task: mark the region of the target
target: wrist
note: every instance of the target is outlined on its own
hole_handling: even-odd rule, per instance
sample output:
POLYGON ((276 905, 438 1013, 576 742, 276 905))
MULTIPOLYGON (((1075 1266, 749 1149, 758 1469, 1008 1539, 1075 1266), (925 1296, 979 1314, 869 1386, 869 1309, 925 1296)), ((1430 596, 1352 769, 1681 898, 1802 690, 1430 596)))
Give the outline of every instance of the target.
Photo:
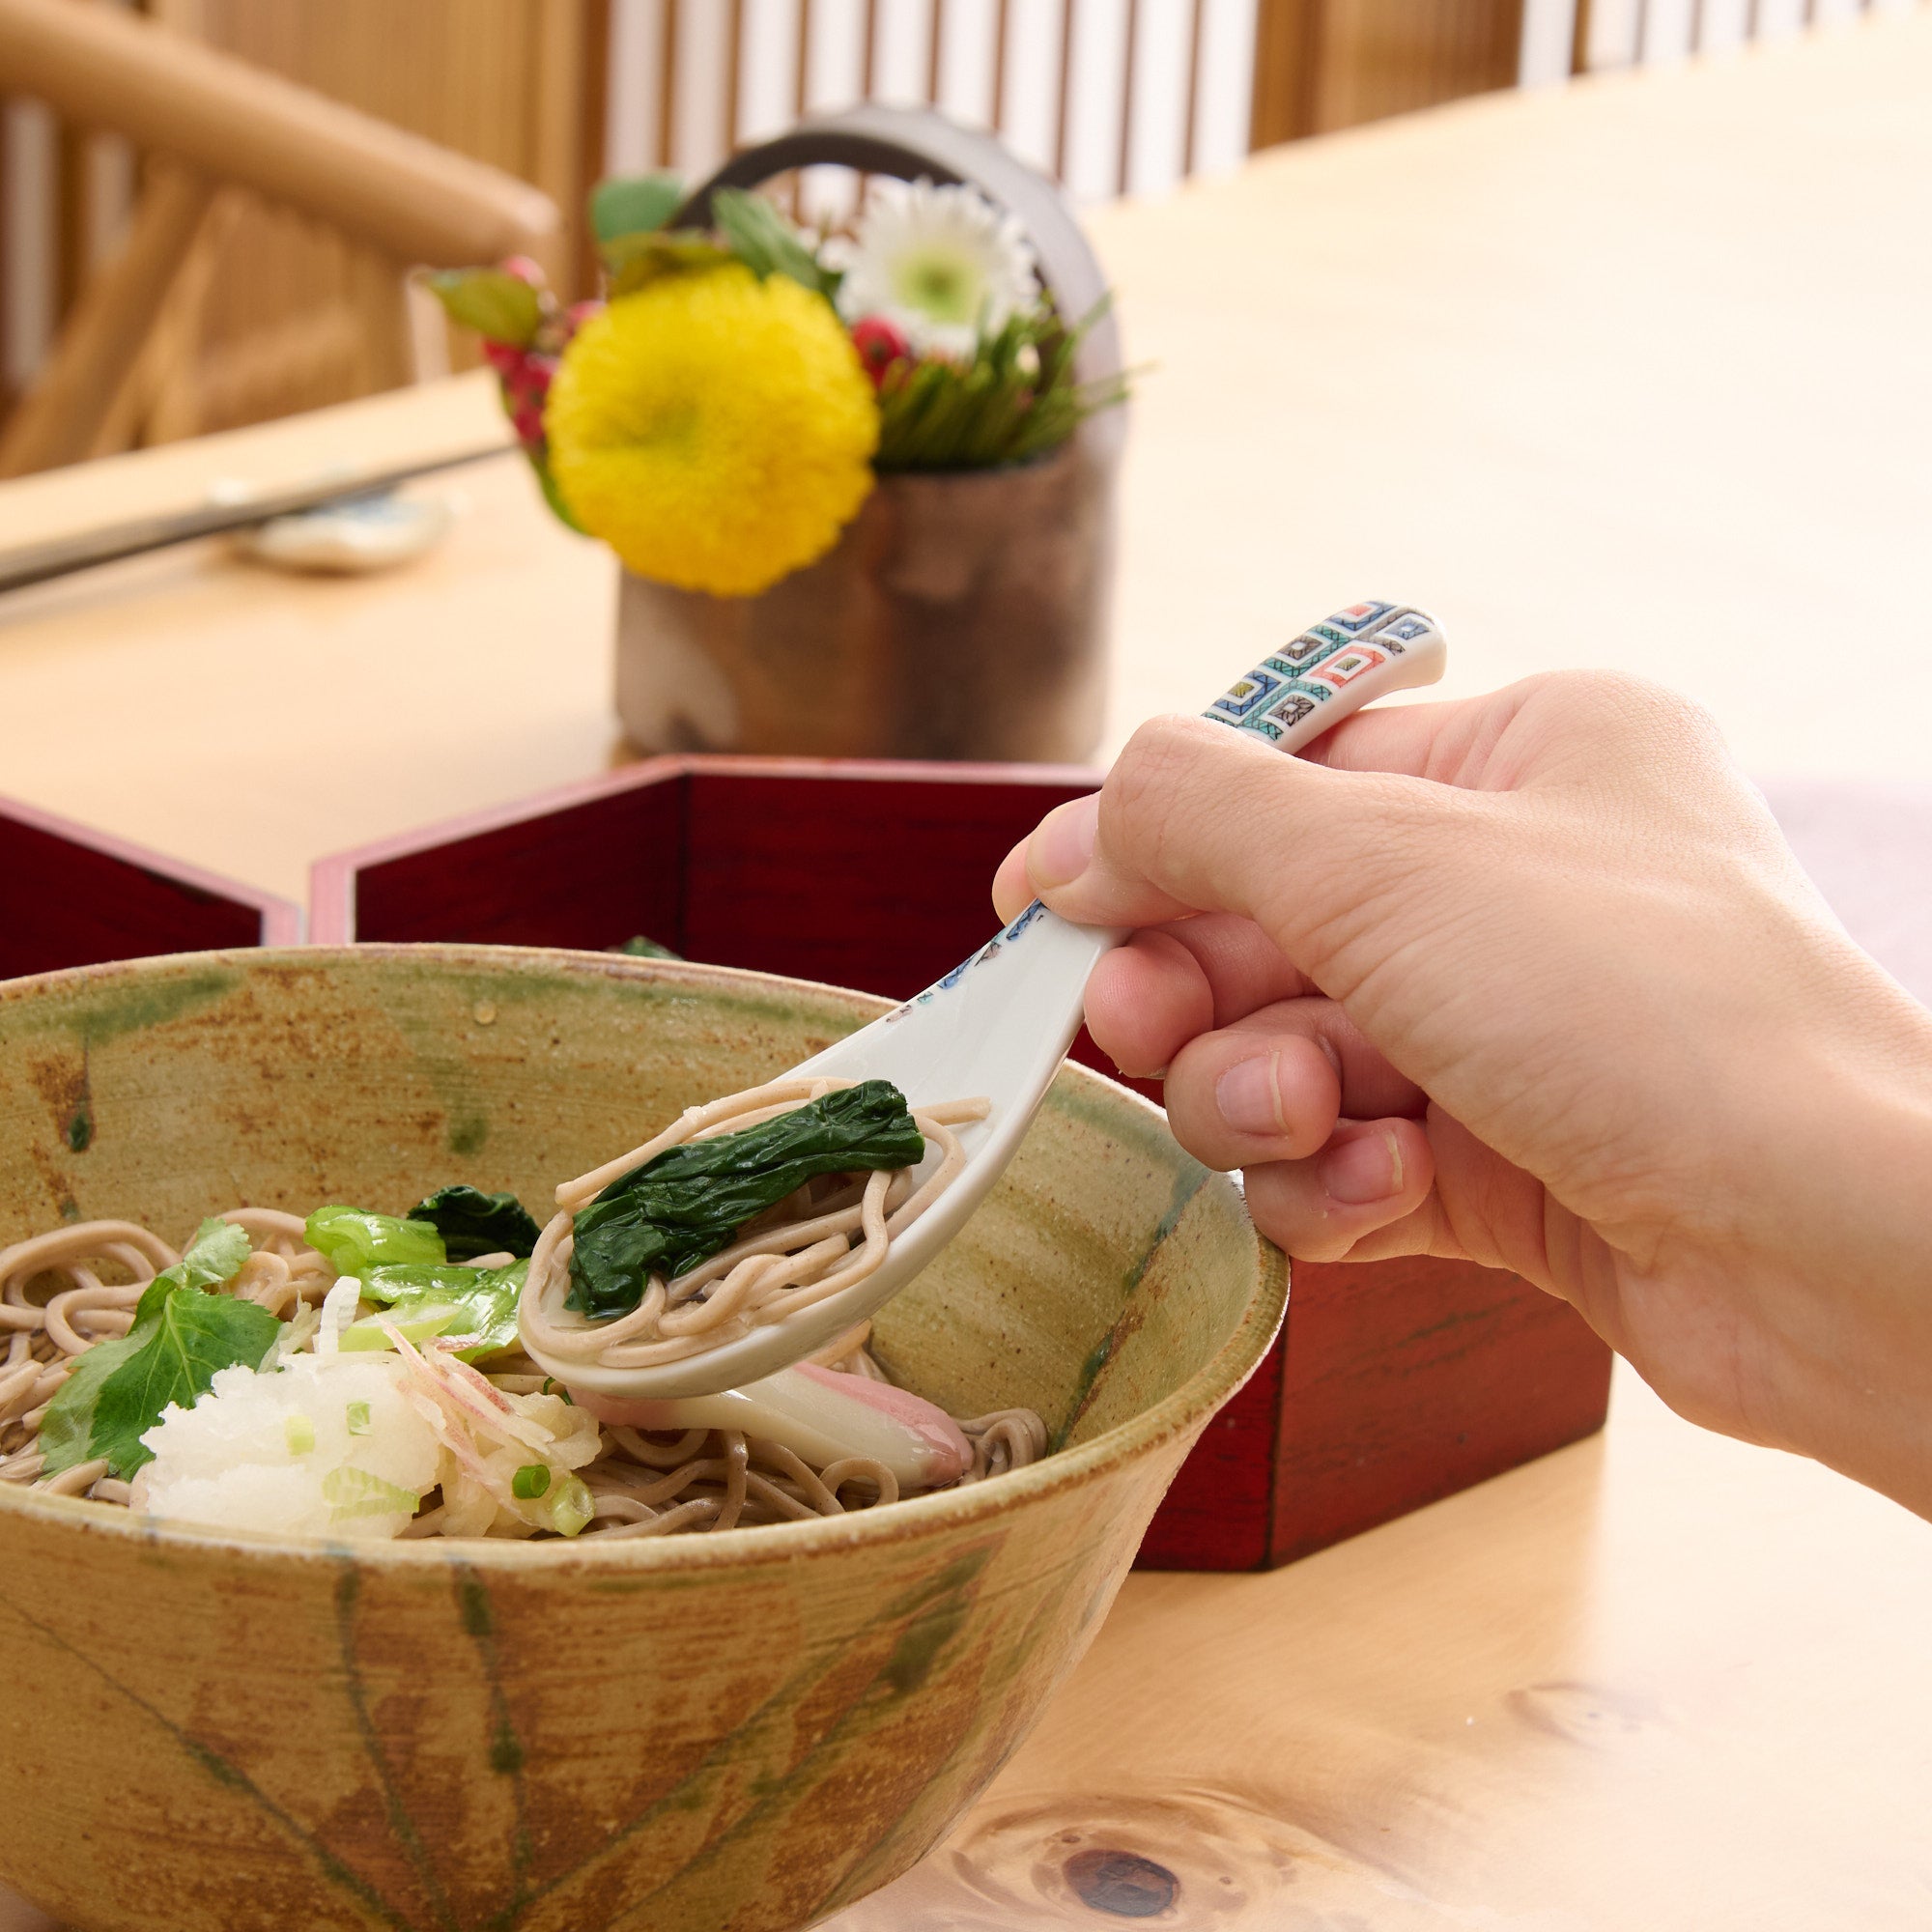
POLYGON ((1932 1016, 1916 1008, 1905 1026, 1812 1064, 1804 1100, 1786 1092, 1780 1098, 1804 1127, 1785 1138, 1789 1156, 1763 1194, 1767 1211, 1749 1246, 1759 1254, 1758 1299, 1775 1438, 1890 1495, 1921 1515, 1932 1517, 1932 1016))

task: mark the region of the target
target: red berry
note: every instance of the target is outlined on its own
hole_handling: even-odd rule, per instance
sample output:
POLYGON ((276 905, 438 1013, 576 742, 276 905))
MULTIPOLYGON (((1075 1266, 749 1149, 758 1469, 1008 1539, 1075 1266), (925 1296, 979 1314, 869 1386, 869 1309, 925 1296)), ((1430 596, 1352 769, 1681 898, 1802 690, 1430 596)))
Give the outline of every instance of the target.
POLYGON ((542 406, 534 401, 523 401, 511 411, 511 421, 521 441, 527 445, 541 444, 546 437, 542 406))
POLYGON ((522 363, 525 352, 515 345, 486 338, 482 343, 482 353, 486 361, 506 379, 512 376, 522 363))
POLYGON ((862 319, 852 327, 851 336, 863 365, 875 387, 881 384, 894 364, 911 357, 910 344, 902 331, 885 317, 870 316, 862 319))

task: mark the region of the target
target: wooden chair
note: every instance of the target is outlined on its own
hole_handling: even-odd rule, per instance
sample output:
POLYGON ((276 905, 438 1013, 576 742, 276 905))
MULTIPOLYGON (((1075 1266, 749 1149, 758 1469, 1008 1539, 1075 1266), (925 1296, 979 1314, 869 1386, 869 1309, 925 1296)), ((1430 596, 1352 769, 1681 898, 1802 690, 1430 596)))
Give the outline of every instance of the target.
POLYGON ((77 123, 126 136, 145 157, 145 186, 119 255, 87 284, 53 348, 0 435, 0 476, 23 473, 86 457, 127 398, 169 292, 193 259, 226 188, 241 189, 316 221, 386 260, 398 332, 402 329, 405 271, 415 264, 463 265, 519 252, 553 253, 561 234, 561 216, 552 199, 530 185, 111 7, 73 4, 73 0, 0 0, 0 66, 8 90, 40 99, 77 123))

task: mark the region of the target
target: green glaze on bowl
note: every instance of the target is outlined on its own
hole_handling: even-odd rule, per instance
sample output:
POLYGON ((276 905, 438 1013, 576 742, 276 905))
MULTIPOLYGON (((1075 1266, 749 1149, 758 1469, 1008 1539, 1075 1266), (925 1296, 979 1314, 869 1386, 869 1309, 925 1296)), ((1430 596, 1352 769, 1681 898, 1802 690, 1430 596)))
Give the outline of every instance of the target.
MULTIPOLYGON (((1047 1417, 1061 1453, 1002 1480, 842 1519, 657 1541, 327 1546, 150 1527, 123 1511, 0 1487, 0 1706, 14 1780, 0 1831, 0 1880, 87 1932, 313 1932, 353 1927, 435 1932, 788 1932, 887 1882, 924 1853, 991 1776, 1092 1635, 1167 1484, 1208 1419, 1264 1356, 1284 1311, 1286 1264, 1253 1233, 1236 1189, 1179 1151, 1155 1109, 1090 1072, 1066 1067, 1013 1168, 957 1243, 880 1318, 876 1346, 900 1378, 960 1414, 1024 1403, 1047 1417)), ((303 1211, 331 1199, 398 1210, 444 1180, 518 1190, 531 1205, 689 1103, 772 1076, 883 1009, 871 998, 742 972, 557 952, 448 946, 243 952, 145 961, 0 984, 0 1244, 79 1216, 132 1216, 179 1242, 205 1213, 243 1202, 303 1211)))

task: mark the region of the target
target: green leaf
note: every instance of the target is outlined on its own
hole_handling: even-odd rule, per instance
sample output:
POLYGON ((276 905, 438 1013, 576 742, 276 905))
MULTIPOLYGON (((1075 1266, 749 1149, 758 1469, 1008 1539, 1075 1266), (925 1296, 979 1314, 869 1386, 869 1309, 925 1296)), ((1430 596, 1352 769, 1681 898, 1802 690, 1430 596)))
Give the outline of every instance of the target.
POLYGON ((539 293, 521 278, 497 268, 477 268, 428 272, 423 279, 454 321, 492 340, 526 349, 533 343, 543 317, 539 293))
POLYGON ((90 1459, 98 1399, 102 1382, 121 1365, 139 1352, 147 1338, 130 1332, 128 1336, 96 1344, 79 1356, 43 1417, 38 1443, 44 1460, 42 1473, 51 1476, 90 1459))
POLYGON ((679 961, 683 956, 671 949, 642 934, 634 936, 611 951, 629 956, 679 961))
POLYGON ((741 1131, 671 1148, 615 1179, 575 1216, 569 1306, 591 1318, 609 1319, 636 1308, 651 1274, 672 1279, 724 1249, 742 1226, 817 1175, 907 1167, 922 1159, 924 1142, 901 1093, 888 1082, 875 1079, 842 1090, 741 1131))
POLYGON ((627 235, 661 230, 682 203, 685 194, 679 175, 666 170, 639 177, 607 179, 590 193, 588 211, 593 232, 600 246, 627 235))
POLYGON ((184 1285, 167 1284, 162 1275, 144 1293, 128 1341, 144 1334, 143 1346, 113 1368, 99 1387, 90 1444, 91 1455, 107 1458, 112 1473, 126 1479, 153 1457, 139 1437, 154 1427, 170 1403, 187 1409, 207 1391, 218 1370, 239 1364, 256 1367, 275 1341, 281 1324, 259 1304, 184 1285))
POLYGON ((251 1255, 251 1244, 245 1229, 217 1218, 205 1219, 178 1266, 165 1272, 165 1279, 195 1287, 211 1287, 233 1278, 251 1255))
POLYGON ((587 535, 570 508, 555 481, 545 451, 527 447, 526 454, 549 508, 567 528, 580 535, 587 535))
MULTIPOLYGON (((182 1261, 156 1277, 144 1293, 128 1336, 97 1344, 80 1355, 47 1407, 37 1441, 44 1459, 43 1474, 52 1475, 105 1452, 95 1441, 97 1410, 101 1388, 118 1368, 142 1353, 158 1324, 160 1304, 174 1289, 213 1287, 232 1278, 249 1257, 250 1243, 245 1229, 215 1219, 203 1221, 182 1261)), ((264 1354, 278 1326, 270 1316, 268 1336, 250 1364, 264 1354)))
POLYGON ((713 195, 711 209, 714 222, 733 253, 762 280, 774 272, 785 274, 817 295, 825 293, 826 283, 815 256, 795 228, 768 199, 743 190, 722 187, 713 195))
POLYGON ((306 1239, 342 1275, 360 1276, 377 1266, 441 1264, 447 1257, 441 1235, 428 1222, 380 1214, 342 1205, 328 1205, 311 1212, 305 1225, 306 1239))
POLYGON ((363 1296, 387 1304, 384 1317, 365 1317, 344 1329, 343 1346, 350 1349, 381 1349, 390 1346, 380 1325, 385 1319, 414 1344, 439 1335, 476 1336, 478 1340, 455 1351, 461 1359, 472 1361, 513 1346, 518 1336, 517 1309, 528 1264, 520 1261, 500 1269, 480 1270, 453 1265, 382 1266, 361 1277, 363 1296))
POLYGON ((936 359, 895 366, 879 391, 880 440, 873 466, 882 472, 982 469, 1029 461, 1061 447, 1087 417, 1124 401, 1130 384, 1124 374, 1083 385, 1073 373, 1077 351, 1086 334, 1107 310, 1104 298, 1075 328, 1067 329, 1049 305, 1011 318, 1000 330, 980 342, 973 359, 963 365, 936 359))
POLYGON ((676 231, 629 235, 616 238, 602 249, 609 281, 609 294, 613 299, 632 293, 662 276, 710 269, 734 260, 732 252, 699 230, 676 231))
POLYGON ((409 1220, 431 1223, 442 1236, 448 1261, 461 1263, 488 1253, 503 1252, 526 1258, 530 1255, 542 1229, 512 1192, 489 1194, 465 1184, 451 1184, 433 1193, 409 1211, 409 1220))

